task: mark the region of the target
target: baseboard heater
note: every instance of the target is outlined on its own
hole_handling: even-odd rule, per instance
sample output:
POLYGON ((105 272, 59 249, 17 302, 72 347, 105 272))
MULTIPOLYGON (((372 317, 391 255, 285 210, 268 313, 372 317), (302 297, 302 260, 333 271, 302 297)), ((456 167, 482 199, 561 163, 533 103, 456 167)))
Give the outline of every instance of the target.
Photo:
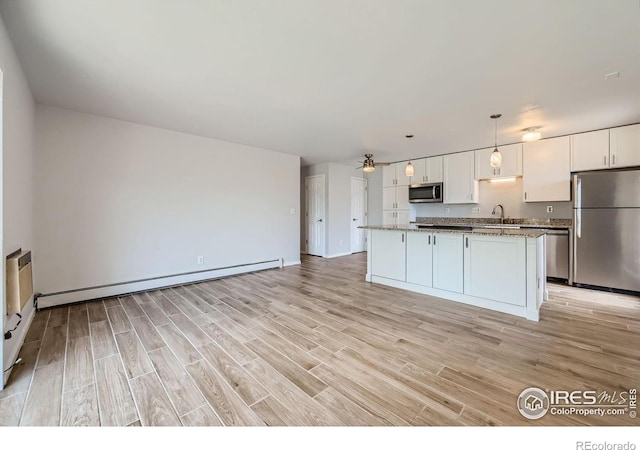
POLYGON ((35 293, 34 298, 36 310, 60 305, 101 298, 123 295, 190 283, 211 280, 233 275, 275 268, 281 268, 285 265, 282 257, 277 259, 247 263, 168 275, 159 276, 87 287, 47 293, 35 293))

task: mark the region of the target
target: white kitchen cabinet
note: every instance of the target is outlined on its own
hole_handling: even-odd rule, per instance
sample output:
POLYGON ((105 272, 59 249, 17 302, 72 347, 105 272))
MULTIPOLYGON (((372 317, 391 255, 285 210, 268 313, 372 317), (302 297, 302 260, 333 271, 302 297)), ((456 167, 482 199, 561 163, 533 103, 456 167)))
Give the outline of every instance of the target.
POLYGON ((545 235, 535 236, 528 233, 499 235, 470 232, 461 233, 433 230, 409 230, 395 229, 379 230, 372 227, 369 231, 366 280, 371 282, 503 312, 538 321, 540 307, 545 297, 546 288, 545 259, 545 235))
POLYGON ((394 163, 383 167, 383 187, 402 186, 408 186, 410 183, 410 177, 406 176, 406 162, 402 162, 398 163, 394 163))
POLYGON ((433 234, 424 232, 415 232, 411 233, 407 233, 407 249, 406 282, 424 286, 432 286, 433 282, 433 247, 432 243, 433 239, 433 234))
POLYGON ((406 281, 406 238, 407 232, 403 231, 377 230, 373 230, 371 237, 371 272, 381 277, 402 281, 406 281))
POLYGON ((608 129, 584 133, 576 134, 571 136, 571 171, 580 171, 604 169, 609 168, 610 160, 610 134, 608 129))
POLYGON ((393 187, 383 187, 383 225, 406 226, 409 222, 410 210, 410 205, 408 197, 408 186, 397 186, 393 187))
POLYGON ((443 181, 443 156, 438 156, 436 157, 423 158, 418 160, 412 161, 412 165, 414 166, 414 176, 411 177, 411 184, 438 183, 443 181))
POLYGON ((383 210, 392 210, 396 209, 396 187, 383 187, 383 210))
POLYGON ((502 163, 500 167, 491 167, 490 162, 490 157, 494 150, 493 148, 484 149, 475 151, 475 178, 478 180, 498 178, 513 177, 522 175, 522 143, 499 146, 498 148, 502 156, 502 163))
POLYGON ((410 208, 408 186, 398 186, 396 187, 387 187, 383 188, 383 210, 409 210, 410 208))
POLYGON ((464 258, 463 239, 463 234, 443 233, 433 233, 433 287, 436 288, 454 292, 462 293, 464 285, 463 271, 464 267, 463 258, 464 258))
POLYGON ((521 306, 525 306, 527 298, 526 283, 526 238, 501 237, 473 234, 475 235, 464 235, 464 294, 473 296, 521 306))
POLYGON ((451 204, 479 203, 478 182, 475 178, 475 156, 473 151, 469 151, 460 153, 445 155, 443 161, 443 177, 444 203, 451 204))
POLYGON ((610 129, 610 168, 620 168, 625 167, 640 166, 640 124, 627 126, 610 129))
POLYGON ((560 137, 525 143, 523 150, 523 201, 528 202, 557 201, 567 201, 571 200, 570 185, 571 168, 570 163, 570 136, 560 137))
POLYGON ((409 225, 410 217, 410 212, 407 210, 384 210, 383 213, 383 225, 387 226, 405 227, 409 225))

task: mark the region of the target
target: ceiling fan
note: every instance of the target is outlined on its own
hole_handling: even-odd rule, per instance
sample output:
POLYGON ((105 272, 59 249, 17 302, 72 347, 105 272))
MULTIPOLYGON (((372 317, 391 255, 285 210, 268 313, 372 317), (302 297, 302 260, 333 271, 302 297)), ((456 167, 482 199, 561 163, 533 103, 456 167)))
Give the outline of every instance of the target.
POLYGON ((365 159, 366 160, 362 161, 362 166, 359 166, 358 169, 361 168, 364 172, 368 172, 369 173, 374 171, 377 166, 388 166, 392 163, 384 162, 374 162, 372 154, 365 154, 365 159))

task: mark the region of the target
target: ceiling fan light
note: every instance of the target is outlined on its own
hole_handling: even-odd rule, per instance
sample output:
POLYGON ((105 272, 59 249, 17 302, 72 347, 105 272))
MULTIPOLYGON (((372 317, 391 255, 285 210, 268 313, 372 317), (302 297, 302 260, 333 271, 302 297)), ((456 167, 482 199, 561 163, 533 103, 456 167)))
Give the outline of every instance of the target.
POLYGON ((490 166, 493 167, 500 167, 502 162, 502 155, 498 149, 496 147, 490 156, 490 166))
POLYGON ((405 169, 405 174, 407 177, 411 177, 414 176, 414 166, 409 161, 405 169))
POLYGON ((375 166, 372 160, 368 157, 367 157, 363 163, 363 171, 369 173, 374 172, 375 170, 375 166))
POLYGON ((525 129, 526 133, 522 136, 522 140, 526 142, 530 142, 535 141, 541 139, 541 133, 534 128, 531 128, 526 130, 525 129))

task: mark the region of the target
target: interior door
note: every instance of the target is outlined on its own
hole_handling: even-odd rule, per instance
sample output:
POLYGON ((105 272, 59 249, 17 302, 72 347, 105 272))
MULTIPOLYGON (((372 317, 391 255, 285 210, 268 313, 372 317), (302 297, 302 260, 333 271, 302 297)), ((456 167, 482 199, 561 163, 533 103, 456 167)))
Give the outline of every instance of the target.
POLYGON ((351 180, 351 253, 362 252, 366 250, 365 230, 357 227, 366 225, 366 208, 367 200, 366 181, 364 178, 352 177, 351 180))
POLYGON ((306 192, 307 242, 307 253, 311 255, 320 256, 324 256, 325 250, 325 179, 324 175, 306 177, 305 182, 306 192))

